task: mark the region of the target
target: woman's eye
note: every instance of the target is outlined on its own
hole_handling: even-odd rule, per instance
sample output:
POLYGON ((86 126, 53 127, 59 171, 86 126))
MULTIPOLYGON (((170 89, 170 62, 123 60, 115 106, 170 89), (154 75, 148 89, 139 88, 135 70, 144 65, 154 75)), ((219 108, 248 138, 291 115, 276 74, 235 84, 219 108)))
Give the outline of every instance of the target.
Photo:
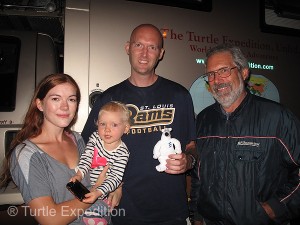
POLYGON ((70 99, 71 102, 77 102, 77 99, 76 98, 72 99, 74 98, 70 99))
POLYGON ((56 97, 55 97, 51 99, 54 101, 58 101, 60 99, 56 97))

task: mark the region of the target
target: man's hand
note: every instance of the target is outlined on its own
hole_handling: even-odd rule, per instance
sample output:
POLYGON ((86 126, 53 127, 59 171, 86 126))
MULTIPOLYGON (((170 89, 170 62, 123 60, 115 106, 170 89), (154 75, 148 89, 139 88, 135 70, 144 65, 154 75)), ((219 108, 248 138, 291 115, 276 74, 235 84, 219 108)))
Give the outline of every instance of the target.
MULTIPOLYGON (((166 165, 167 169, 165 171, 166 173, 173 174, 179 174, 184 173, 188 170, 191 169, 192 161, 193 160, 188 154, 184 153, 179 153, 181 154, 171 154, 169 155, 169 159, 166 160, 167 164, 166 165)), ((195 143, 196 142, 192 141, 187 145, 186 146, 186 152, 190 152, 194 154, 196 154, 195 143)))
POLYGON ((110 210, 114 209, 115 207, 119 205, 120 200, 122 196, 122 183, 115 191, 110 193, 108 197, 107 203, 110 207, 110 210))
POLYGON ((172 174, 180 174, 186 172, 187 168, 188 170, 187 165, 188 163, 186 154, 182 153, 178 154, 171 154, 169 155, 169 159, 165 160, 167 161, 166 167, 168 168, 164 171, 167 173, 172 174))

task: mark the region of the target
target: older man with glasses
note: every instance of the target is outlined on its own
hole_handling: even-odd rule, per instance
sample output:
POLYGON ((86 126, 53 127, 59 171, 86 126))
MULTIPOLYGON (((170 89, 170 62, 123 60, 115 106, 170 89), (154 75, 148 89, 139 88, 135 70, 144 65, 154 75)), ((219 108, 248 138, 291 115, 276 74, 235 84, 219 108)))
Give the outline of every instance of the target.
POLYGON ((208 50, 205 62, 206 72, 202 77, 207 81, 216 102, 199 113, 197 117, 197 150, 199 154, 199 162, 195 171, 196 176, 192 179, 192 207, 195 217, 195 224, 202 224, 204 219, 206 225, 252 225, 285 224, 290 220, 300 214, 300 190, 299 185, 300 145, 300 123, 295 115, 278 103, 251 94, 245 87, 245 81, 249 75, 249 69, 247 60, 238 47, 227 45, 220 45, 208 50))

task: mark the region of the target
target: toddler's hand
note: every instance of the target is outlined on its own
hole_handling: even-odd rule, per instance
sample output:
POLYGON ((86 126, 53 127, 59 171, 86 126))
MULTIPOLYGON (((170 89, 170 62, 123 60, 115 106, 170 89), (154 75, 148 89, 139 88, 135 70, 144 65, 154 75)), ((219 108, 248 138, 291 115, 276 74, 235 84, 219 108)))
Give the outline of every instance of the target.
POLYGON ((85 194, 85 198, 83 200, 84 203, 88 203, 93 204, 102 194, 102 192, 97 190, 93 191, 89 193, 85 194))
POLYGON ((75 182, 76 180, 81 181, 82 180, 81 176, 77 175, 73 176, 70 180, 71 182, 75 182))

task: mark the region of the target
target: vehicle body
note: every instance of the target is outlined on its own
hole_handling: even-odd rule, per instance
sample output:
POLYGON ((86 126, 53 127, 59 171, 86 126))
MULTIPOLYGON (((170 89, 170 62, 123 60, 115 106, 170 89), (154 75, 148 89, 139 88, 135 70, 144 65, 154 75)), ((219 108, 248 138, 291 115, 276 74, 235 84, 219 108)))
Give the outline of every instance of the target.
MULTIPOLYGON (((46 75, 52 73, 56 73, 58 70, 58 63, 53 41, 51 37, 42 33, 21 31, 0 31, 1 64, 0 65, 1 70, 0 74, 2 81, 0 87, 0 91, 1 95, 0 100, 0 144, 0 157, 1 165, 7 151, 10 143, 17 131, 21 128, 24 116, 27 110, 35 88, 38 82, 46 75)), ((23 200, 20 195, 18 190, 12 185, 10 185, 5 192, 0 191, 0 205, 11 204, 21 204, 23 200)))

